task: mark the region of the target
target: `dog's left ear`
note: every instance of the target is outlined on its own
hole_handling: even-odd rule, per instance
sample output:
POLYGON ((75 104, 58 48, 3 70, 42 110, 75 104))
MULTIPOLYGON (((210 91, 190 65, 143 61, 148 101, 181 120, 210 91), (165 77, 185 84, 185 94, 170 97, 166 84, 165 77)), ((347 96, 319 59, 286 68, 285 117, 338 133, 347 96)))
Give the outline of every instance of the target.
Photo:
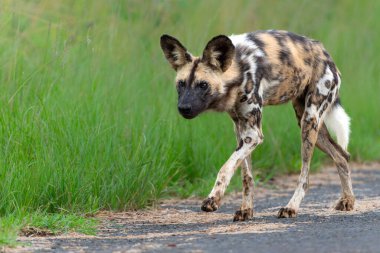
POLYGON ((219 35, 210 40, 206 46, 203 52, 202 61, 211 66, 221 70, 224 73, 230 66, 232 62, 235 52, 235 48, 231 40, 227 36, 223 35, 219 35))
POLYGON ((166 58, 172 66, 174 70, 176 70, 186 64, 192 61, 192 56, 188 53, 186 48, 175 38, 169 35, 163 34, 160 39, 160 44, 166 58))

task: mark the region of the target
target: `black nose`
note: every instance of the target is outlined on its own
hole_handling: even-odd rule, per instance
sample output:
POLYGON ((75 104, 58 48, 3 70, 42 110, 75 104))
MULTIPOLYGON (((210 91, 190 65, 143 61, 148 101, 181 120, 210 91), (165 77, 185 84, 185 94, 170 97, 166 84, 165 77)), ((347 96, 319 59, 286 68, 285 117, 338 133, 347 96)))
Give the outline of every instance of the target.
POLYGON ((178 105, 178 109, 181 114, 186 115, 191 114, 192 110, 191 105, 187 104, 181 104, 183 105, 178 105))

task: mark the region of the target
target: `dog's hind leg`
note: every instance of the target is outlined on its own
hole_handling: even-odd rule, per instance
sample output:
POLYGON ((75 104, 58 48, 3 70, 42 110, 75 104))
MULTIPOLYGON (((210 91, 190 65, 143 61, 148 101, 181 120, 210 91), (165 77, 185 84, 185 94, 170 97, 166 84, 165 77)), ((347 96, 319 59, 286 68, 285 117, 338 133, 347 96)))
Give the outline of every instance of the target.
MULTIPOLYGON (((341 182, 342 191, 340 200, 339 201, 335 208, 338 210, 349 211, 353 209, 354 205, 355 199, 353 191, 350 173, 350 169, 348 163, 350 156, 341 146, 337 144, 331 136, 324 123, 319 130, 318 138, 316 144, 318 148, 332 158, 337 168, 341 182)), ((299 124, 301 119, 304 112, 304 104, 305 104, 303 99, 298 99, 293 101, 293 105, 299 124)))
POLYGON ((327 154, 333 159, 338 171, 341 183, 341 187, 342 189, 341 193, 341 197, 337 204, 335 208, 336 210, 347 211, 353 210, 354 206, 355 199, 352 186, 350 169, 348 164, 349 154, 340 147, 331 137, 325 125, 321 129, 318 137, 317 146, 323 151, 327 154))
POLYGON ((305 108, 300 121, 302 144, 301 150, 302 166, 296 189, 291 199, 285 207, 279 210, 278 217, 281 218, 296 217, 300 204, 304 197, 309 187, 309 174, 310 162, 313 154, 314 148, 318 138, 318 133, 325 116, 330 109, 337 96, 339 85, 334 79, 332 72, 329 67, 326 67, 326 71, 323 77, 313 86, 310 85, 305 96, 305 108), (330 84, 334 82, 334 86, 330 84))
POLYGON ((336 165, 339 175, 342 189, 341 194, 341 198, 336 206, 336 210, 347 211, 353 210, 354 206, 355 199, 352 186, 351 176, 351 172, 348 163, 350 156, 346 151, 348 145, 349 135, 349 118, 342 107, 339 103, 335 103, 332 109, 326 116, 326 124, 330 129, 334 131, 337 137, 338 144, 332 139, 326 127, 325 126, 321 134, 324 140, 322 143, 322 140, 317 144, 325 152, 333 159, 336 165), (324 144, 326 143, 331 145, 324 144))

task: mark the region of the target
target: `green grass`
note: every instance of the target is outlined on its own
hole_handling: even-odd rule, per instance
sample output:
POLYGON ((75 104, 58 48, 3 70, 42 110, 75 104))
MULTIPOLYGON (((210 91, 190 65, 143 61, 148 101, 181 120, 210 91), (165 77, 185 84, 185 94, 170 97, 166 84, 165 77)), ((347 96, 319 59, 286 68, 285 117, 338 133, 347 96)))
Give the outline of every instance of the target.
POLYGON ((19 244, 16 240, 19 233, 26 235, 42 236, 47 235, 58 235, 64 233, 75 231, 81 233, 95 236, 98 223, 97 219, 80 216, 82 215, 57 213, 53 214, 38 212, 34 212, 32 213, 26 213, 10 214, 0 218, 0 245, 15 246, 19 244))
MULTIPOLYGON (((192 53, 199 55, 210 38, 218 34, 234 34, 261 29, 285 29, 321 40, 332 55, 343 75, 341 95, 344 106, 352 119, 352 137, 349 149, 355 161, 380 160, 380 73, 377 68, 379 57, 380 1, 310 1, 267 1, 125 1, 87 1, 81 0, 53 1, 47 0, 33 1, 20 0, 3 2, 0 14, 0 217, 16 217, 39 210, 45 213, 86 213, 101 209, 136 209, 151 205, 160 197, 176 195, 208 194, 219 168, 236 147, 232 123, 226 114, 207 113, 191 121, 181 119, 176 110, 176 93, 173 82, 174 74, 164 58, 159 45, 160 34, 168 33, 178 37, 192 53)), ((300 136, 293 110, 289 104, 281 107, 269 107, 264 110, 263 129, 266 141, 253 153, 254 172, 258 180, 264 180, 278 173, 297 172, 300 166, 300 136)), ((327 160, 325 156, 317 151, 313 160, 314 169, 327 160)), ((0 241, 8 241, 6 232, 19 229, 10 225, 8 230, 0 230, 0 241)), ((6 223, 12 218, 0 218, 6 223)), ((238 185, 236 178, 231 190, 238 185)))

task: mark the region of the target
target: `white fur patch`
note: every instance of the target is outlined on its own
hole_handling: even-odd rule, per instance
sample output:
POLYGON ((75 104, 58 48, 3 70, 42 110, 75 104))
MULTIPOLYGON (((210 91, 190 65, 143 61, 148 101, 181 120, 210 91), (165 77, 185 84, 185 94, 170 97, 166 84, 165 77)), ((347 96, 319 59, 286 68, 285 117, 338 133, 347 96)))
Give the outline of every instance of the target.
POLYGON ((309 119, 318 115, 318 111, 316 105, 312 104, 311 106, 306 108, 307 116, 306 120, 307 119, 308 121, 309 119))
POLYGON ((263 96, 264 91, 272 87, 279 85, 280 81, 279 80, 269 81, 267 79, 263 78, 260 83, 259 89, 258 92, 260 97, 264 97, 263 96))
POLYGON ((345 150, 347 150, 348 142, 349 144, 350 124, 350 119, 349 117, 344 110, 339 104, 338 106, 334 106, 331 111, 327 114, 324 120, 324 123, 325 121, 327 127, 336 135, 338 144, 345 150))
POLYGON ((328 69, 327 67, 325 75, 321 78, 317 84, 317 88, 319 93, 325 96, 327 96, 330 90, 330 88, 327 88, 325 84, 327 80, 328 81, 332 82, 334 78, 334 77, 332 72, 329 67, 328 69))
MULTIPOLYGON (((252 75, 253 80, 255 80, 255 75, 257 67, 257 66, 255 62, 255 57, 264 57, 265 55, 263 51, 251 40, 248 38, 248 34, 247 33, 243 34, 235 35, 228 36, 231 40, 235 47, 240 45, 246 47, 247 47, 253 50, 253 55, 242 55, 240 59, 248 61, 250 66, 250 69, 248 70, 252 75)), ((244 80, 242 87, 244 87, 247 80, 244 80)))
POLYGON ((230 36, 229 37, 232 42, 233 45, 236 46, 240 45, 246 47, 251 48, 258 51, 256 55, 256 51, 255 54, 255 55, 260 56, 264 56, 264 52, 261 51, 257 45, 253 41, 248 38, 248 34, 246 33, 241 34, 235 35, 233 34, 230 36))
POLYGON ((258 57, 265 57, 264 52, 262 52, 254 42, 248 38, 248 34, 246 32, 245 34, 233 35, 229 36, 230 40, 231 40, 235 47, 239 45, 240 45, 254 49, 254 55, 258 57))

